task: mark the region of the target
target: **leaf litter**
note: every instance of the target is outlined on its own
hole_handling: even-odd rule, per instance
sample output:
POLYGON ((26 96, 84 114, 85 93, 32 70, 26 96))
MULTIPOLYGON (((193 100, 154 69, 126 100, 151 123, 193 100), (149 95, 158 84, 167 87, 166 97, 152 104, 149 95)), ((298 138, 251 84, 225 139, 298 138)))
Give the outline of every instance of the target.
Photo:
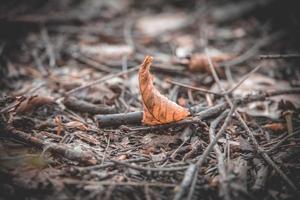
MULTIPOLYGON (((295 43, 298 36, 284 28, 289 24, 273 24, 276 20, 265 22, 260 13, 266 13, 266 19, 273 17, 272 13, 277 13, 275 1, 251 2, 246 2, 188 1, 115 1, 104 2, 91 0, 81 1, 55 1, 1 4, 0 25, 0 111, 0 178, 0 198, 7 199, 40 199, 58 198, 101 199, 250 199, 254 196, 261 199, 296 199, 299 186, 299 135, 299 71, 295 43), (251 134, 241 125, 236 112, 229 120, 228 124, 222 125, 230 108, 226 94, 235 104, 251 134), (241 81, 258 63, 263 66, 232 90, 233 86, 241 81), (221 85, 230 93, 223 93, 219 88, 210 64, 216 69, 221 85), (216 18, 214 12, 221 9, 226 16, 216 18), (222 132, 210 152, 212 139, 222 132), (204 50, 209 49, 211 53, 209 60, 204 50), (99 122, 99 115, 107 121, 99 122), (202 157, 205 161, 197 168, 202 157), (272 96, 277 92, 284 95, 272 96)), ((285 2, 280 6, 281 20, 289 23, 295 12, 291 3, 285 2), (287 16, 284 9, 290 6, 287 16)))

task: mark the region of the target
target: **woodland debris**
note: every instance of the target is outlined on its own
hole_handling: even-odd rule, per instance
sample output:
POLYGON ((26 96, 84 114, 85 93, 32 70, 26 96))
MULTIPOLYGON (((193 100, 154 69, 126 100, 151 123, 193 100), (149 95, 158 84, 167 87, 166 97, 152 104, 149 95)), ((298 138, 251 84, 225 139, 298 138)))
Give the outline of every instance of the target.
POLYGON ((15 112, 18 114, 24 114, 33 110, 41 106, 49 104, 53 104, 54 102, 53 98, 52 97, 48 97, 35 95, 35 96, 26 97, 22 97, 16 101, 18 101, 17 107, 16 105, 15 110, 15 112))
POLYGON ((297 66, 299 56, 296 52, 297 32, 299 25, 296 2, 288 1, 267 0, 248 2, 244 0, 210 1, 159 1, 113 0, 105 2, 97 0, 73 0, 42 2, 35 0, 26 3, 18 0, 9 0, 0 4, 0 168, 0 199, 19 199, 20 193, 24 199, 64 199, 71 196, 77 199, 122 199, 126 200, 151 199, 219 199, 219 193, 223 199, 250 199, 254 197, 269 199, 297 199, 299 154, 299 87, 300 72, 297 66), (144 113, 137 72, 146 55, 152 55, 156 58, 150 69, 155 78, 154 87, 171 100, 186 109, 190 115, 182 120, 148 126, 142 123, 144 113), (54 98, 53 105, 46 103, 19 114, 16 110, 21 101, 34 95, 45 96, 49 94, 54 98), (210 49, 210 57, 204 54, 201 70, 193 71, 189 69, 193 56, 206 49, 210 49), (211 57, 222 54, 234 55, 232 59, 215 63, 211 57), (15 166, 16 162, 32 162, 37 164, 15 166), (220 20, 214 17, 217 10, 223 15, 220 20), (98 107, 109 110, 97 112, 98 107))
POLYGON ((97 163, 96 159, 90 152, 86 152, 81 150, 76 150, 73 148, 66 145, 60 144, 44 141, 36 137, 32 136, 28 133, 23 132, 15 129, 12 127, 7 127, 4 133, 6 136, 14 138, 22 141, 23 142, 30 144, 38 148, 46 150, 52 153, 56 154, 73 161, 77 161, 84 164, 93 165, 97 163))
MULTIPOLYGON (((141 111, 135 111, 137 112, 123 113, 103 115, 96 115, 95 118, 97 120, 98 124, 100 127, 111 126, 116 126, 130 124, 140 124, 142 120, 143 116, 143 112, 141 111)), ((243 98, 238 98, 234 99, 234 102, 238 105, 244 106, 245 105, 252 102, 257 101, 263 101, 268 97, 269 97, 286 94, 300 94, 300 88, 292 88, 294 89, 276 91, 272 92, 267 92, 259 94, 255 94, 249 95, 243 98)), ((202 106, 197 106, 197 105, 190 108, 192 115, 198 116, 200 120, 201 119, 207 119, 207 118, 215 116, 221 113, 226 109, 229 107, 227 103, 221 103, 219 104, 205 109, 204 110, 202 106)))
MULTIPOLYGON (((206 54, 198 53, 196 53, 191 56, 188 67, 190 71, 195 72, 193 71, 208 72, 208 73, 210 72, 209 67, 209 63, 208 63, 206 54)), ((228 61, 233 59, 236 56, 232 55, 223 53, 217 53, 219 54, 211 55, 211 59, 215 67, 218 68, 219 64, 222 62, 228 61)))
POLYGON ((82 100, 78 99, 74 97, 69 97, 63 100, 65 101, 63 102, 66 107, 72 110, 79 112, 93 114, 109 114, 116 113, 116 109, 114 106, 98 105, 82 100))

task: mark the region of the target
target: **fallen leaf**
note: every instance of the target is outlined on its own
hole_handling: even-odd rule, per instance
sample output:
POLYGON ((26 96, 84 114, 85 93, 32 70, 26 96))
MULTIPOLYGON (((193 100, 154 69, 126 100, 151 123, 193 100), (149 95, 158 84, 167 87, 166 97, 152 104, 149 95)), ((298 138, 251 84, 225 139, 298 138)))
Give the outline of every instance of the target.
POLYGON ((153 85, 153 77, 150 73, 149 70, 153 60, 153 58, 147 55, 144 61, 140 68, 139 73, 139 84, 141 96, 142 96, 143 108, 144 113, 142 122, 145 124, 151 125, 164 124, 172 122, 179 121, 185 118, 190 114, 186 108, 182 107, 171 101, 161 94, 153 85))
POLYGON ((282 123, 269 123, 271 124, 267 124, 263 126, 263 127, 271 130, 275 132, 281 132, 286 130, 286 125, 282 123))
MULTIPOLYGON (((191 56, 189 64, 189 70, 191 71, 210 72, 208 59, 206 54, 196 53, 191 56)), ((234 56, 232 55, 227 54, 223 53, 218 53, 214 55, 211 55, 210 57, 212 62, 214 66, 214 68, 215 66, 217 71, 220 62, 228 61, 234 58, 234 56)))
POLYGON ((40 96, 36 95, 35 96, 25 97, 21 98, 18 100, 19 102, 15 109, 15 112, 18 114, 23 114, 27 112, 29 112, 41 106, 48 104, 54 103, 54 102, 53 98, 44 96, 40 96))

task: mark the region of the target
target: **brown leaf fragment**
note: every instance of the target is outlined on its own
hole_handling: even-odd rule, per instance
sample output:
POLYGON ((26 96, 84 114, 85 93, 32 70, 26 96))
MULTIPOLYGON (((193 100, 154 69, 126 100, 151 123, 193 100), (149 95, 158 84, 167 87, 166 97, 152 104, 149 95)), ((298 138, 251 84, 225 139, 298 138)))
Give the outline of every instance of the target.
POLYGON ((142 122, 145 124, 151 125, 164 124, 172 122, 179 121, 185 118, 190 114, 186 108, 182 107, 171 101, 164 96, 154 87, 153 82, 153 77, 150 73, 149 70, 153 60, 152 56, 146 56, 144 61, 140 68, 139 73, 139 84, 141 96, 142 96, 143 108, 144 113, 142 122))
MULTIPOLYGON (((192 55, 189 64, 189 70, 191 71, 210 72, 208 60, 206 54, 197 53, 192 55)), ((215 67, 219 67, 219 63, 223 62, 228 61, 234 58, 234 56, 232 55, 220 53, 221 54, 212 55, 211 58, 212 62, 215 67)))
POLYGON ((23 114, 31 111, 43 105, 54 103, 54 101, 52 97, 42 96, 34 95, 36 96, 33 96, 21 98, 17 101, 19 101, 19 104, 16 106, 15 111, 18 114, 23 114))
POLYGON ((263 127, 271 130, 275 132, 281 132, 286 130, 286 125, 282 123, 269 123, 271 124, 267 124, 263 126, 263 127))

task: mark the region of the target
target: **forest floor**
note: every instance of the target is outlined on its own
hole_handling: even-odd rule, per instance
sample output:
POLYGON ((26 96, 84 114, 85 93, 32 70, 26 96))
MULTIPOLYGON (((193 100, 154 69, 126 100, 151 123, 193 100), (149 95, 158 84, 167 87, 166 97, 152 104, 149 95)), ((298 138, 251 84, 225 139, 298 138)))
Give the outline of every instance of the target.
POLYGON ((91 0, 41 1, 5 1, 0 9, 0 199, 176 199, 299 199, 300 177, 300 109, 300 61, 297 46, 299 42, 299 20, 296 16, 296 6, 289 1, 284 3, 276 0, 234 1, 142 1, 124 0, 102 1, 91 0), (143 105, 139 88, 138 71, 147 54, 154 58, 151 69, 154 85, 164 96, 189 110, 190 115, 182 121, 150 126, 142 123, 143 105), (278 12, 283 14, 276 19, 278 12))

